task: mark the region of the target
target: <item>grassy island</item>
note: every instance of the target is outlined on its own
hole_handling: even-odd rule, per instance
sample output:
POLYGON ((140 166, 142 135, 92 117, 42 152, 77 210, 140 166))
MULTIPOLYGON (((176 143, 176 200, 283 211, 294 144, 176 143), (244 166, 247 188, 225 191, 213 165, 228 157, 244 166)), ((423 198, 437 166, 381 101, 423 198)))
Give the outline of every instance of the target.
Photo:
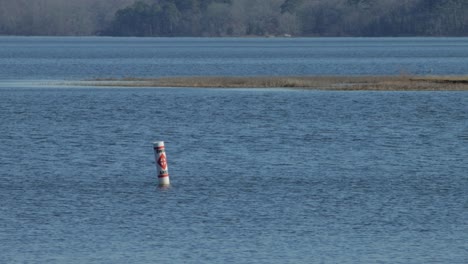
POLYGON ((172 77, 150 78, 103 78, 90 80, 78 83, 79 85, 119 87, 163 87, 214 88, 289 88, 304 89, 327 90, 355 90, 410 91, 457 91, 468 90, 468 76, 411 76, 402 75, 398 76, 308 76, 304 77, 294 76, 279 76, 269 77, 265 76, 253 77, 172 77))

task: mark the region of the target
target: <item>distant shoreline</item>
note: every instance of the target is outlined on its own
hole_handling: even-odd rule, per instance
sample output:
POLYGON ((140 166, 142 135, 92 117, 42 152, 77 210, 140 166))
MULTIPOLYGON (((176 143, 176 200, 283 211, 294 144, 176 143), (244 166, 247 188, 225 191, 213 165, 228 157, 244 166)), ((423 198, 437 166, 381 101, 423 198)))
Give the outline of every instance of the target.
POLYGON ((197 88, 283 88, 300 89, 323 90, 350 91, 356 90, 383 91, 468 91, 468 76, 424 76, 401 75, 397 76, 275 76, 237 77, 222 76, 186 77, 137 78, 100 78, 71 83, 74 85, 83 86, 116 87, 174 87, 197 88))

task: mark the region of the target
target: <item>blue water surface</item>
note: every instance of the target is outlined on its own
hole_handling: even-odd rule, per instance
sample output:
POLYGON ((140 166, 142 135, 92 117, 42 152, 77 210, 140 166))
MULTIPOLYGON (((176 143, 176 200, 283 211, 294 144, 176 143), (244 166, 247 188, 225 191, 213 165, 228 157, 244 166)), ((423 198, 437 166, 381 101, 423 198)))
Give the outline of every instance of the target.
POLYGON ((398 263, 465 263, 467 255, 468 183, 468 95, 462 92, 337 92, 183 89, 80 89, 15 88, 0 90, 0 142, 0 189, 1 211, 0 259, 5 263, 230 263, 373 263, 377 262, 398 263), (169 190, 158 189, 151 141, 166 140, 169 168, 173 185, 169 190))
POLYGON ((204 39, 36 38, 0 37, 0 263, 466 263, 468 253, 468 92, 346 92, 263 89, 85 88, 46 84, 48 80, 79 80, 96 77, 200 75, 315 74, 399 74, 401 64, 414 72, 466 73, 466 39, 204 39), (156 140, 165 140, 172 188, 158 189, 152 142, 156 140))
POLYGON ((223 76, 292 75, 365 75, 438 74, 463 75, 468 73, 468 38, 251 38, 115 38, 93 37, 0 37, 0 80, 76 80, 111 77, 141 77, 219 75, 223 76))

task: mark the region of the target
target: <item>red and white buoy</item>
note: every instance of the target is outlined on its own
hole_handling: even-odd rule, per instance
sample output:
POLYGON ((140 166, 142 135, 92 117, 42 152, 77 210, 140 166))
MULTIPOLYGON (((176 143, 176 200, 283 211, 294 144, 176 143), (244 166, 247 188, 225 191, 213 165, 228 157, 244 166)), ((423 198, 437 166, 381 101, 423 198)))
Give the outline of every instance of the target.
POLYGON ((159 186, 162 187, 168 187, 170 184, 168 169, 167 160, 165 150, 165 146, 163 141, 158 141, 153 143, 155 155, 156 165, 158 172, 158 178, 159 186))

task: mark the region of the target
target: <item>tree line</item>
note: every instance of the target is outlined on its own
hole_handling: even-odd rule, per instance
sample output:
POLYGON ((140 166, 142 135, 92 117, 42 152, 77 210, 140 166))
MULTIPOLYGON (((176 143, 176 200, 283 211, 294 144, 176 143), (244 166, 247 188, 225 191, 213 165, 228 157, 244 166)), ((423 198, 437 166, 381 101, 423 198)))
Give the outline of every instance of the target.
POLYGON ((113 21, 115 12, 120 9, 133 4, 136 0, 0 0, 0 35, 60 35, 69 36, 94 35, 106 28, 113 21))
POLYGON ((99 35, 122 36, 282 36, 286 35, 299 36, 468 36, 468 0, 462 0, 136 0, 82 0, 78 1, 60 0, 0 0, 0 34, 29 35, 99 35))

